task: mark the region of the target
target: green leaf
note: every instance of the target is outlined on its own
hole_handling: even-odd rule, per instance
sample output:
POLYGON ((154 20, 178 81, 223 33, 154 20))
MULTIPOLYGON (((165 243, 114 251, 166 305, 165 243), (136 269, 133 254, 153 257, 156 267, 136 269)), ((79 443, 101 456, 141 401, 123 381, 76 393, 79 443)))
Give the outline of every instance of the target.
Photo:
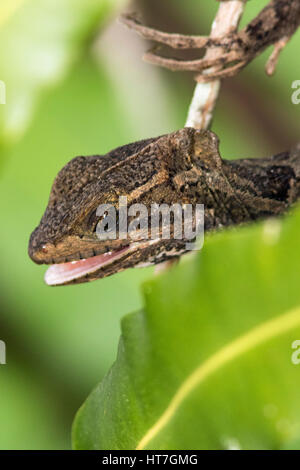
POLYGON ((145 311, 124 317, 117 360, 108 374, 79 410, 73 426, 73 446, 77 449, 265 449, 294 448, 300 445, 300 410, 299 403, 300 367, 292 362, 292 343, 300 338, 299 239, 300 211, 283 220, 270 220, 261 224, 237 230, 230 230, 208 237, 201 253, 185 258, 179 266, 144 285, 145 311))
POLYGON ((1 106, 0 124, 1 124, 0 142, 3 146, 13 141, 23 134, 30 121, 42 91, 64 77, 91 37, 117 9, 125 0, 62 0, 58 1, 48 0, 14 0, 1 6, 0 11, 0 53, 1 57, 0 80, 6 84, 6 104, 1 106))

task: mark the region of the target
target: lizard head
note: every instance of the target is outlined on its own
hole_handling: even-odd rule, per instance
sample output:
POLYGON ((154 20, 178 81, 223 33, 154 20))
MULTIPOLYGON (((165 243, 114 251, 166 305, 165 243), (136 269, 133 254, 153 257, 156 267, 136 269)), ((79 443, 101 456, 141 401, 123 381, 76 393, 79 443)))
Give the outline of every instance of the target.
MULTIPOLYGON (((75 157, 58 174, 53 183, 47 208, 38 226, 31 235, 29 243, 29 255, 35 263, 51 265, 46 272, 45 280, 48 285, 58 285, 85 282, 101 278, 130 267, 157 263, 178 255, 185 251, 186 240, 173 238, 165 239, 149 237, 149 228, 142 224, 135 225, 135 238, 117 236, 112 228, 113 223, 118 231, 121 214, 120 200, 126 199, 128 207, 133 204, 143 204, 149 211, 144 218, 151 215, 150 207, 153 203, 162 204, 189 203, 191 198, 189 191, 188 177, 197 180, 194 158, 197 152, 206 156, 217 144, 217 138, 213 133, 186 128, 160 137, 137 142, 118 148, 103 156, 75 157), (99 223, 104 230, 104 236, 99 236, 99 223)), ((127 228, 134 219, 128 210, 126 222, 127 228)))

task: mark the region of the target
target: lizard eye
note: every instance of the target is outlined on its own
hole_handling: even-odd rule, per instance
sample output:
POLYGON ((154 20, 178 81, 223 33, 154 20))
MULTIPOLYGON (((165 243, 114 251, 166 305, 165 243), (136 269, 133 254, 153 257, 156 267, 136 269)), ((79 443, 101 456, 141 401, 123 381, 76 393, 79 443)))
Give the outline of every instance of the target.
POLYGON ((93 211, 88 217, 86 221, 86 226, 89 231, 96 232, 96 229, 97 225, 99 222, 107 217, 107 213, 105 213, 101 216, 97 215, 96 212, 97 211, 93 211))
POLYGON ((98 223, 102 221, 106 221, 108 216, 108 212, 106 212, 102 215, 100 216, 96 214, 96 211, 93 211, 91 215, 89 216, 88 221, 88 227, 94 232, 96 232, 96 230, 98 223))
POLYGON ((92 231, 94 232, 96 228, 97 224, 99 220, 99 218, 96 214, 96 211, 93 211, 88 217, 86 223, 87 228, 92 231))
POLYGON ((93 228, 93 232, 97 234, 97 228, 99 229, 100 228, 103 232, 108 233, 112 232, 118 229, 118 215, 109 213, 109 211, 105 211, 103 215, 99 216, 96 215, 96 211, 93 215, 92 213, 92 218, 91 225, 93 228), (98 227, 100 223, 101 227, 98 227))
POLYGON ((115 224, 115 219, 107 212, 106 211, 103 215, 98 218, 98 222, 95 230, 96 230, 99 223, 101 223, 102 226, 105 233, 109 233, 112 232, 115 224))

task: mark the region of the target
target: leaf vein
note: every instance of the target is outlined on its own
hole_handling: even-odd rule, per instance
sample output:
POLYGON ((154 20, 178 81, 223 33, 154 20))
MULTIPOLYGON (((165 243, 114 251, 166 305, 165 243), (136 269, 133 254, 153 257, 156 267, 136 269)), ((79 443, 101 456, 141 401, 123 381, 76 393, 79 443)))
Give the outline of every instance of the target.
POLYGON ((295 327, 300 325, 300 306, 285 313, 254 328, 249 332, 236 339, 222 348, 205 361, 189 375, 176 392, 166 409, 150 429, 146 432, 137 445, 136 450, 143 450, 169 422, 175 414, 179 407, 193 390, 212 374, 220 368, 236 358, 257 346, 275 337, 283 334, 295 327))

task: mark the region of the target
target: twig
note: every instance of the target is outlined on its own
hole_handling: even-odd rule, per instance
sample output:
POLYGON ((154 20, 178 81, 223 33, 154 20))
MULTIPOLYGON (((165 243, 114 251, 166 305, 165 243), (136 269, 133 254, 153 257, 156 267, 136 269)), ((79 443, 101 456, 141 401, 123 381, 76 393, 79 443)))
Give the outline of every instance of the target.
MULTIPOLYGON (((187 120, 185 126, 201 129, 205 129, 209 128, 219 93, 220 87, 220 80, 215 80, 205 83, 197 83, 188 113, 187 120)), ((221 2, 217 13, 212 25, 210 37, 221 37, 231 33, 235 32, 238 26, 247 0, 229 0, 221 2)), ((215 59, 221 57, 223 52, 221 48, 212 47, 208 49, 205 55, 205 59, 215 59)), ((203 72, 206 73, 210 73, 218 70, 214 68, 203 72)))
MULTIPOLYGON (((189 110, 185 127, 192 127, 202 129, 207 129, 210 124, 219 93, 220 87, 220 80, 203 83, 197 83, 189 110)), ((234 32, 237 28, 245 6, 245 0, 230 0, 221 3, 211 28, 211 37, 219 37, 234 32)), ((205 55, 205 59, 215 59, 222 55, 222 49, 218 48, 209 48, 205 55)), ((168 269, 175 263, 171 260, 164 263, 155 269, 155 274, 168 269)), ((205 72, 210 73, 216 69, 210 69, 205 72)))

